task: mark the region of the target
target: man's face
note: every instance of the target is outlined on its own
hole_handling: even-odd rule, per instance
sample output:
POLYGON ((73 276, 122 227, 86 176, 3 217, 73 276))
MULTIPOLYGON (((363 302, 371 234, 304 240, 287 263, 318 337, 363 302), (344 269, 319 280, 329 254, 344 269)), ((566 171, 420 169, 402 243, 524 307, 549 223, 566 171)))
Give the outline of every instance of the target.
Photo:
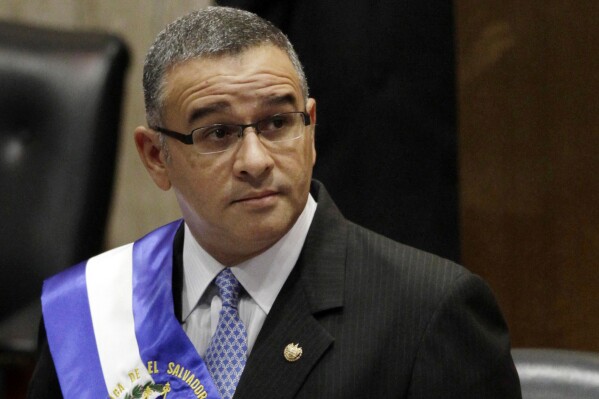
MULTIPOLYGON (((197 241, 213 256, 226 266, 236 264, 260 253, 275 243, 289 230, 304 208, 307 199, 315 156, 314 141, 315 101, 311 99, 304 103, 300 83, 294 68, 284 52, 274 46, 266 45, 249 49, 239 55, 187 61, 172 68, 165 77, 163 128, 186 133, 197 127, 220 123, 248 124, 277 113, 307 110, 312 122, 300 139, 285 142, 264 144, 250 127, 245 130, 243 139, 232 149, 218 154, 198 154, 193 145, 186 145, 176 140, 168 139, 169 161, 162 150, 156 149, 157 141, 152 138, 151 143, 138 135, 151 133, 140 128, 136 132, 136 142, 142 158, 153 156, 141 147, 152 145, 155 160, 161 164, 149 170, 157 185, 164 189, 173 188, 184 217, 197 241)), ((148 158, 143 161, 148 167, 148 158)))

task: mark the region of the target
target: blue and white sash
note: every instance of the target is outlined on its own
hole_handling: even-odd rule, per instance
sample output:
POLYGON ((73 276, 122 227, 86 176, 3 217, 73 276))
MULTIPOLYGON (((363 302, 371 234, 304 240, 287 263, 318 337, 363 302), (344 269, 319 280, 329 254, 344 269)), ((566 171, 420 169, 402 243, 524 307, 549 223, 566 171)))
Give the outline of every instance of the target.
POLYGON ((221 399, 204 363, 175 317, 172 295, 172 248, 174 236, 181 223, 176 221, 152 232, 134 243, 117 248, 83 262, 47 280, 44 284, 42 299, 44 319, 50 349, 65 399, 91 399, 106 398, 117 399, 192 398, 221 399))

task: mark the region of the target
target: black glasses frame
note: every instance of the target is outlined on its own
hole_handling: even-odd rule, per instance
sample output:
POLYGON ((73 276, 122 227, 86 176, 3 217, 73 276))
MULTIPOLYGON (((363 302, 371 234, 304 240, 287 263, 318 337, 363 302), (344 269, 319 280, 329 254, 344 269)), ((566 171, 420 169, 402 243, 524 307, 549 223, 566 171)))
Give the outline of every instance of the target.
POLYGON ((164 134, 177 140, 185 144, 192 145, 193 144, 193 134, 196 130, 201 129, 220 126, 236 126, 240 128, 238 135, 238 138, 242 138, 245 130, 250 127, 253 127, 258 135, 261 133, 256 125, 266 120, 280 115, 297 114, 302 114, 304 126, 309 126, 311 122, 308 112, 296 111, 293 112, 288 112, 275 114, 250 124, 216 124, 198 127, 193 129, 189 134, 185 134, 174 131, 158 126, 150 126, 151 129, 164 134))

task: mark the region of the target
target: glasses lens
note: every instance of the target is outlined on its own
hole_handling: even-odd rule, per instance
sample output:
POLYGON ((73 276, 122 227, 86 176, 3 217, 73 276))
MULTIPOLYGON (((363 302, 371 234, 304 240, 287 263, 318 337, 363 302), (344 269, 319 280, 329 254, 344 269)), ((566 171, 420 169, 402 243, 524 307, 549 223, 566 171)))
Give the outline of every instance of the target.
POLYGON ((194 144, 200 153, 212 153, 221 152, 227 150, 237 142, 239 135, 240 126, 236 125, 229 125, 219 124, 196 129, 192 132, 194 144))
POLYGON ((285 113, 274 115, 261 121, 257 122, 256 127, 263 139, 272 142, 276 142, 296 139, 300 137, 303 132, 304 121, 303 114, 298 112, 293 112, 291 113, 285 113))
POLYGON ((192 131, 193 142, 199 153, 204 154, 219 153, 227 150, 233 147, 239 140, 242 135, 242 128, 247 127, 254 126, 261 139, 270 142, 279 142, 293 140, 302 136, 303 128, 306 124, 303 112, 288 112, 274 115, 250 125, 219 124, 198 128, 192 131))

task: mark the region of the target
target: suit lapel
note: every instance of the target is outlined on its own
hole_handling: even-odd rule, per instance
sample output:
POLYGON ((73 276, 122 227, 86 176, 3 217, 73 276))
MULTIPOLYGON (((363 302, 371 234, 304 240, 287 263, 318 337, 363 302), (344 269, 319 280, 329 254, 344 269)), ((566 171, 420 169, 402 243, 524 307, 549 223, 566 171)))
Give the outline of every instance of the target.
POLYGON ((317 200, 318 207, 299 260, 276 300, 258 337, 236 390, 235 398, 271 397, 276 398, 293 398, 301 387, 307 376, 333 342, 335 338, 318 322, 316 314, 328 310, 341 307, 343 303, 343 285, 344 281, 347 228, 345 221, 322 186, 314 182, 312 194, 317 200), (303 352, 301 357, 294 362, 286 360, 283 353, 286 346, 291 343, 300 345, 303 352))
POLYGON ((274 304, 254 346, 236 390, 235 398, 292 398, 300 387, 307 375, 333 341, 333 337, 318 323, 310 312, 305 296, 300 286, 296 272, 296 280, 292 287, 287 286, 281 293, 274 304), (291 343, 299 344, 303 351, 302 356, 295 362, 288 362, 283 355, 285 347, 291 343))

